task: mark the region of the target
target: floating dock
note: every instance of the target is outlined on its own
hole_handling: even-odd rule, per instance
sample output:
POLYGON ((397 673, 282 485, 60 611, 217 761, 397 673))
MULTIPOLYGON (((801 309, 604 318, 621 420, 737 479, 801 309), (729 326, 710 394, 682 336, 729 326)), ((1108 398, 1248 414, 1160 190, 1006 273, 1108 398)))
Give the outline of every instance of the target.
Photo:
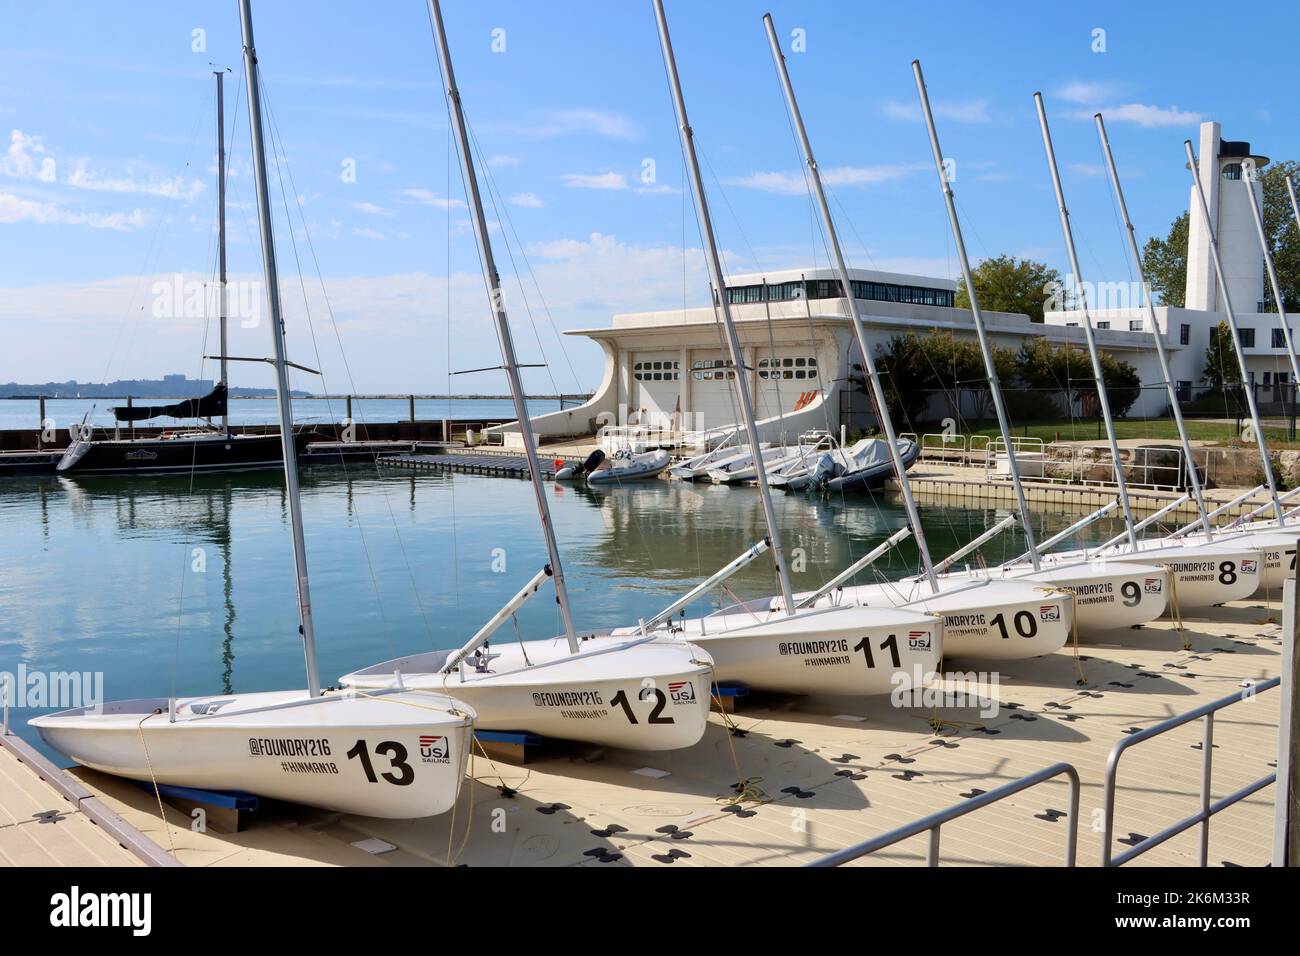
MULTIPOLYGON (((466 451, 429 454, 384 455, 379 458, 380 464, 417 471, 445 473, 449 472, 507 478, 528 479, 527 458, 521 454, 505 452, 466 451)), ((541 467, 543 480, 554 480, 556 456, 549 456, 539 452, 539 463, 541 467)), ((557 456, 567 464, 581 464, 582 458, 557 456)))
MULTIPOLYGON (((1069 791, 1064 779, 1051 780, 943 826, 941 860, 946 866, 1061 865, 1068 825, 1078 823, 1080 865, 1098 865, 1101 855, 1100 813, 1107 756, 1116 740, 1281 673, 1280 605, 1251 600, 1215 609, 1212 620, 1187 621, 1183 634, 1169 621, 1115 633, 1113 639, 1027 661, 999 662, 998 714, 984 717, 972 710, 893 707, 889 700, 752 696, 730 718, 714 712, 704 740, 684 752, 642 753, 575 747, 550 750, 523 767, 475 756, 457 812, 417 821, 387 821, 264 802, 241 833, 194 832, 188 811, 168 805, 165 827, 153 791, 84 769, 67 772, 144 838, 191 866, 276 865, 742 866, 802 864, 964 801, 1062 760, 1074 765, 1083 779, 1079 821, 1069 821, 1069 791), (746 781, 741 800, 734 785, 746 781)), ((1130 749, 1119 769, 1115 827, 1118 852, 1200 808, 1202 727, 1198 721, 1130 749)), ((1219 798, 1269 774, 1276 763, 1279 693, 1274 690, 1219 712, 1215 721, 1213 793, 1219 798)), ((1270 862, 1274 789, 1268 786, 1213 818, 1209 845, 1211 866, 1259 866, 1270 862)), ((6 832, 16 827, 48 847, 74 829, 94 831, 74 814, 50 826, 30 819, 33 812, 67 806, 51 793, 43 797, 30 779, 0 788, 6 832), (11 809, 14 792, 39 792, 11 809)), ((1199 860, 1199 827, 1152 849, 1143 865, 1195 866, 1199 860)), ((868 865, 923 864, 928 842, 923 834, 861 860, 868 865)), ((100 841, 105 863, 125 858, 100 841)))

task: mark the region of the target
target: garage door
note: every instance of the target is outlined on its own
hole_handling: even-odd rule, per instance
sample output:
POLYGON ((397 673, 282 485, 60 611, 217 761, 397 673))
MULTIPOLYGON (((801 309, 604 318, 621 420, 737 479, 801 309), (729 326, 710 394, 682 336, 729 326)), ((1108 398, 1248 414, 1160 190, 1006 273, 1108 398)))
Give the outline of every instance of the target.
POLYGON ((727 426, 740 421, 739 401, 735 394, 736 384, 734 366, 722 351, 713 352, 696 350, 691 352, 691 406, 697 417, 692 422, 693 427, 705 430, 727 426))
POLYGON ((757 384, 755 390, 755 405, 759 419, 774 417, 782 413, 790 413, 800 408, 815 396, 818 388, 826 383, 819 381, 817 359, 809 353, 779 348, 774 354, 771 349, 760 349, 757 354, 757 384))
POLYGON ((634 407, 639 411, 644 411, 650 423, 664 422, 676 411, 680 390, 680 353, 676 351, 634 352, 632 375, 635 385, 634 407))

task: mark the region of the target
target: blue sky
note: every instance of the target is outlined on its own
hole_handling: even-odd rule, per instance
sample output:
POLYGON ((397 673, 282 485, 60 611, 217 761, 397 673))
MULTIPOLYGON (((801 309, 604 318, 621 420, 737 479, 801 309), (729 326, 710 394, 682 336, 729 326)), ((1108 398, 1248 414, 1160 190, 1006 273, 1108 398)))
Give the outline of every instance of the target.
MULTIPOLYGON (((956 269, 908 64, 922 59, 973 255, 1026 254, 1062 267, 1065 260, 1032 103, 1033 90, 1044 90, 1088 280, 1116 282, 1130 277, 1090 116, 1104 110, 1140 236, 1163 232, 1188 201, 1181 142, 1209 117, 1274 159, 1300 156, 1287 90, 1294 8, 1266 2, 1225 14, 1223 4, 1039 3, 667 2, 668 14, 722 244, 732 267, 748 271, 812 263, 811 211, 759 18, 769 8, 788 49, 792 31, 803 30, 807 48, 788 62, 853 265, 948 275, 956 269), (1094 52, 1094 30, 1104 30, 1105 52, 1094 52)), ((206 374, 203 318, 158 314, 156 283, 179 273, 199 284, 212 273, 215 224, 212 62, 231 67, 225 89, 231 145, 229 274, 237 282, 259 278, 236 3, 24 3, 4 0, 0 19, 0 382, 206 374)), ((498 359, 456 171, 423 0, 360 4, 257 0, 253 10, 264 84, 283 145, 282 175, 296 229, 275 200, 291 357, 323 367, 330 392, 502 391, 499 374, 447 377, 447 371, 494 364, 498 359)), ((525 275, 527 294, 505 281, 522 360, 550 364, 526 377, 532 391, 594 387, 602 371, 598 348, 554 330, 605 325, 613 312, 702 304, 708 292, 649 0, 445 1, 444 14, 467 111, 500 202, 492 217, 502 273, 525 275)), ((232 353, 267 354, 266 328, 235 323, 232 353)), ((237 366, 235 384, 270 384, 263 366, 237 366)))

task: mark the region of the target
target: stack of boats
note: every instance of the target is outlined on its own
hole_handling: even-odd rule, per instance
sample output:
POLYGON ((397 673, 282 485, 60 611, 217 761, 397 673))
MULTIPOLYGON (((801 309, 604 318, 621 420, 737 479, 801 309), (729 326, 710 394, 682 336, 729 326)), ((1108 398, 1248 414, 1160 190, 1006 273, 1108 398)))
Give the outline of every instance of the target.
MULTIPOLYGON (((812 430, 800 435, 793 446, 760 444, 759 456, 765 469, 767 485, 789 491, 823 490, 836 491, 866 491, 878 489, 893 474, 894 463, 884 439, 864 438, 843 448, 828 431, 812 430)), ((749 444, 734 443, 730 436, 712 450, 688 458, 669 468, 670 477, 688 481, 707 479, 715 484, 756 484, 758 462, 749 444)), ((897 439, 899 459, 905 467, 910 467, 919 455, 919 446, 911 439, 897 439)))
MULTIPOLYGON (((840 449, 825 433, 802 435, 796 451, 763 446, 744 375, 734 380, 745 429, 722 447, 676 467, 676 477, 755 481, 768 536, 647 621, 580 631, 575 628, 516 359, 438 0, 428 0, 437 52, 502 358, 516 407, 549 563, 458 648, 409 654, 343 676, 340 689, 320 689, 292 434, 250 0, 241 0, 251 135, 274 354, 307 689, 271 693, 137 700, 44 716, 31 721, 49 743, 86 766, 140 780, 221 789, 237 788, 335 810, 380 816, 421 816, 444 812, 456 802, 474 729, 513 730, 607 746, 659 751, 693 746, 706 731, 712 687, 720 682, 794 694, 877 695, 931 680, 945 658, 1000 660, 1051 655, 1074 636, 1139 626, 1162 616, 1174 601, 1183 612, 1248 597, 1261 587, 1276 587, 1295 555, 1296 528, 1281 506, 1261 443, 1274 520, 1219 529, 1205 506, 1170 381, 1170 397, 1186 452, 1198 523, 1161 539, 1140 538, 1161 515, 1137 522, 1132 512, 1085 301, 1083 323, 1112 446, 1118 500, 1045 542, 1036 541, 994 364, 919 63, 913 72, 984 359, 998 420, 1008 448, 1016 508, 1006 519, 942 561, 932 558, 906 471, 916 446, 897 437, 855 298, 845 298, 884 436, 840 449), (899 483, 907 524, 814 592, 794 592, 769 489, 846 482, 877 483, 890 475, 899 483), (744 566, 770 556, 777 593, 692 617, 688 610, 744 566), (553 586, 564 633, 495 646, 492 638, 532 597, 553 586), (920 572, 902 581, 852 582, 909 537, 915 539, 920 572), (993 569, 970 563, 980 546, 1019 523, 1027 550, 993 569), (1125 522, 1122 535, 1094 549, 1052 550, 1118 507, 1125 522)), ((713 288, 724 288, 722 270, 662 1, 652 1, 713 288)), ((843 288, 850 288, 846 264, 772 19, 764 17, 768 41, 843 288)), ((715 299, 733 364, 743 368, 743 355, 726 295, 715 299)), ((1079 273, 1041 101, 1040 119, 1072 266, 1079 273)), ((588 479, 632 464, 585 468, 588 479)))

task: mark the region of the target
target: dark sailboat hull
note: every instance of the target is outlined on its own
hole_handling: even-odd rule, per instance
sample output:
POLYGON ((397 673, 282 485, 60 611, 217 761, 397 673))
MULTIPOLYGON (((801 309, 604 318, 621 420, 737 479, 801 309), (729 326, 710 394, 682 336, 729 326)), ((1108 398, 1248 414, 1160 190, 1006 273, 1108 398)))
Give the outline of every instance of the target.
MULTIPOLYGON (((57 473, 71 475, 175 474, 179 473, 237 471, 283 467, 283 457, 279 433, 267 435, 203 436, 120 440, 80 441, 72 443, 56 468, 57 473)), ((317 436, 309 431, 295 434, 295 446, 299 456, 308 442, 317 436)))

